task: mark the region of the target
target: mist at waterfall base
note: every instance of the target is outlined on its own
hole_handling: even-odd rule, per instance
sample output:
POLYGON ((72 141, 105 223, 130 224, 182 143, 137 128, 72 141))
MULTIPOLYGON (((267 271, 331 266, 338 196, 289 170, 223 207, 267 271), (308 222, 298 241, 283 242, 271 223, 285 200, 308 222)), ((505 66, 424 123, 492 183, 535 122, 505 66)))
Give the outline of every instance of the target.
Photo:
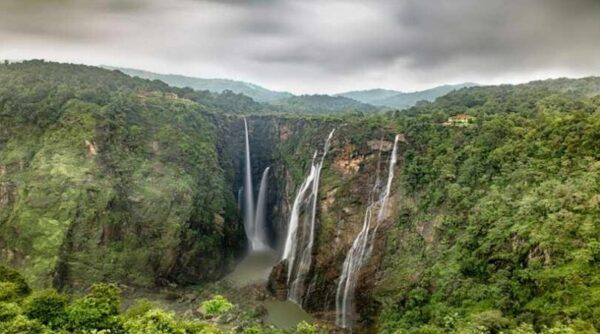
POLYGON ((315 222, 317 207, 318 192, 320 175, 329 147, 331 139, 335 131, 334 128, 330 133, 325 143, 321 157, 318 156, 318 150, 314 153, 309 173, 301 185, 294 201, 290 218, 282 260, 286 260, 288 267, 287 273, 288 299, 289 300, 301 306, 306 299, 305 285, 310 269, 312 261, 312 250, 314 242, 315 228, 315 222))
POLYGON ((266 223, 266 197, 268 182, 269 166, 264 170, 261 181, 258 195, 257 206, 255 207, 253 188, 251 156, 248 128, 247 120, 244 117, 245 139, 245 163, 244 184, 243 188, 244 196, 243 206, 244 216, 244 226, 247 238, 250 244, 250 251, 263 251, 270 250, 267 234, 266 223))
POLYGON ((336 324, 341 327, 348 328, 351 332, 355 313, 353 301, 357 283, 361 269, 368 261, 370 257, 377 232, 380 224, 385 218, 388 200, 394 175, 394 170, 397 160, 397 148, 399 137, 398 134, 395 138, 389 163, 387 181, 383 190, 381 190, 381 184, 378 171, 375 182, 369 198, 369 204, 366 209, 363 221, 363 227, 355 239, 344 261, 341 275, 339 281, 336 294, 336 324), (372 221, 375 217, 375 227, 372 226, 372 221), (377 209, 377 215, 374 214, 377 209))
MULTIPOLYGON (((335 129, 329 133, 322 150, 316 150, 312 158, 310 168, 295 197, 290 215, 283 253, 281 259, 287 262, 287 283, 288 289, 287 300, 301 307, 310 292, 306 287, 311 269, 317 212, 319 183, 322 168, 328 152, 335 129)), ((356 237, 344 261, 336 292, 336 324, 351 331, 355 317, 354 296, 361 269, 369 261, 379 226, 385 218, 397 159, 397 148, 400 135, 394 138, 393 148, 389 160, 387 180, 383 183, 379 176, 379 162, 377 168, 378 172, 372 189, 369 196, 369 203, 365 211, 362 229, 356 237)), ((255 201, 253 189, 251 152, 247 121, 244 118, 245 134, 245 150, 244 185, 238 190, 238 202, 244 212, 244 226, 250 246, 251 254, 239 265, 235 275, 231 275, 230 279, 246 285, 251 275, 255 281, 265 281, 269 271, 277 260, 273 256, 274 252, 268 245, 266 213, 266 197, 268 186, 270 167, 265 167, 260 181, 259 190, 255 201)))

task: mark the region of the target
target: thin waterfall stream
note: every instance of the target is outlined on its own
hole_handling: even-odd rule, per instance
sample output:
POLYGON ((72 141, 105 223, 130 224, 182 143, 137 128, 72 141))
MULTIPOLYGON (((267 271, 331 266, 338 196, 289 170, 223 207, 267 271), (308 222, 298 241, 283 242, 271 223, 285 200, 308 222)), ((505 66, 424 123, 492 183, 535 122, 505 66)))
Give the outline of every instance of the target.
POLYGON ((378 197, 376 195, 380 186, 379 176, 376 177, 376 181, 370 194, 369 204, 366 209, 363 221, 363 227, 355 239, 344 261, 341 275, 339 281, 336 294, 336 324, 341 327, 346 328, 352 331, 353 319, 355 313, 354 306, 354 296, 360 272, 364 264, 369 261, 375 239, 379 226, 386 216, 387 206, 393 180, 395 167, 397 160, 397 147, 400 135, 396 135, 394 142, 389 164, 387 180, 385 187, 378 197), (372 228, 371 224, 374 217, 375 219, 375 226, 372 228), (376 216, 374 216, 374 210, 378 210, 376 216))
POLYGON ((316 213, 317 209, 318 192, 320 175, 330 144, 331 139, 335 131, 335 128, 329 134, 325 143, 321 157, 318 157, 318 151, 314 152, 309 173, 301 185, 293 204, 288 227, 287 235, 282 259, 287 261, 287 266, 288 299, 299 305, 303 305, 303 300, 305 289, 306 278, 310 270, 312 259, 312 250, 314 242, 316 213))
POLYGON ((261 182, 259 192, 257 207, 254 204, 254 198, 252 176, 252 170, 250 146, 247 120, 244 117, 245 139, 245 156, 244 193, 244 224, 246 235, 250 243, 250 250, 256 251, 269 249, 266 231, 266 203, 265 199, 266 195, 267 180, 269 167, 265 168, 261 182))
POLYGON ((268 242, 267 232, 266 227, 266 209, 267 203, 266 199, 268 187, 268 179, 270 167, 266 167, 262 175, 256 205, 256 210, 254 224, 253 236, 259 245, 263 246, 263 248, 267 248, 268 242))

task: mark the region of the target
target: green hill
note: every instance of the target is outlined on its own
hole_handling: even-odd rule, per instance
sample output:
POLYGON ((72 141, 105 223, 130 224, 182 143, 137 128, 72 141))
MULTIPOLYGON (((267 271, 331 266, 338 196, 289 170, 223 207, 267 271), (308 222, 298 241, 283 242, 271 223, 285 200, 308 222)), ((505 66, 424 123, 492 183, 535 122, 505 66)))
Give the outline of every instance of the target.
POLYGON ((462 83, 464 84, 448 85, 444 85, 421 91, 411 92, 410 93, 391 90, 375 89, 371 90, 355 91, 348 92, 337 94, 335 95, 351 98, 361 102, 371 104, 377 106, 386 106, 386 107, 403 109, 414 105, 420 101, 431 101, 452 91, 467 87, 475 86, 478 84, 468 83, 462 83))
POLYGON ((135 69, 123 68, 105 67, 111 69, 115 69, 129 75, 145 79, 156 80, 162 81, 172 86, 181 88, 188 87, 198 90, 206 90, 211 92, 220 93, 227 91, 245 95, 253 99, 258 102, 268 102, 285 98, 292 96, 290 93, 273 91, 254 84, 245 82, 225 79, 212 79, 198 78, 179 75, 167 74, 161 74, 135 69))

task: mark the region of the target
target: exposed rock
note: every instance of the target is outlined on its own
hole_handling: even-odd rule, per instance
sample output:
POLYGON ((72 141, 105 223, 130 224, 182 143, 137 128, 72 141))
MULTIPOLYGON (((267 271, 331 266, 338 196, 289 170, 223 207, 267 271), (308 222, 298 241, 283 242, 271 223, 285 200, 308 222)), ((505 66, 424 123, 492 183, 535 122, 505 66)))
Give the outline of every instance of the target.
POLYGON ((273 269, 270 274, 267 286, 268 291, 272 293, 277 299, 282 300, 286 300, 288 292, 287 287, 287 264, 285 260, 277 264, 273 269))
POLYGON ((219 232, 223 232, 224 228, 225 220, 220 214, 216 213, 214 213, 213 224, 214 222, 215 226, 219 232))
POLYGON ((156 154, 160 153, 159 152, 159 142, 155 140, 153 141, 151 141, 149 146, 150 146, 151 151, 156 154))
POLYGON ((353 174, 359 171, 360 167, 360 165, 364 159, 364 157, 360 156, 359 156, 355 158, 347 158, 349 159, 342 158, 336 159, 334 162, 334 168, 339 171, 343 174, 353 174))
POLYGON ((321 206, 323 211, 326 213, 335 201, 335 194, 337 193, 338 189, 339 188, 335 188, 328 192, 327 191, 326 197, 321 206))
POLYGON ((279 139, 283 142, 285 141, 291 136, 292 132, 287 125, 281 125, 279 128, 279 139))
POLYGON ((261 305, 256 306, 254 310, 256 316, 260 317, 265 316, 267 315, 268 311, 266 308, 263 304, 259 304, 261 305))
POLYGON ((97 147, 94 141, 91 141, 85 140, 85 144, 87 147, 88 155, 92 156, 96 156, 97 154, 97 147))
POLYGON ((355 152, 356 150, 355 146, 351 144, 346 144, 343 148, 341 154, 339 154, 337 159, 335 159, 333 164, 333 168, 344 175, 350 175, 354 174, 360 170, 360 164, 364 161, 364 156, 358 155, 357 157, 355 152))
POLYGON ((371 150, 376 151, 380 151, 387 152, 392 150, 393 146, 393 142, 382 140, 369 140, 371 141, 367 141, 367 144, 371 150))
POLYGON ((16 187, 10 182, 0 182, 0 208, 5 207, 11 205, 14 201, 16 194, 16 187))
POLYGON ((432 245, 435 241, 436 240, 437 232, 436 223, 433 221, 423 221, 418 223, 417 222, 416 229, 417 233, 423 238, 427 246, 428 246, 432 245))

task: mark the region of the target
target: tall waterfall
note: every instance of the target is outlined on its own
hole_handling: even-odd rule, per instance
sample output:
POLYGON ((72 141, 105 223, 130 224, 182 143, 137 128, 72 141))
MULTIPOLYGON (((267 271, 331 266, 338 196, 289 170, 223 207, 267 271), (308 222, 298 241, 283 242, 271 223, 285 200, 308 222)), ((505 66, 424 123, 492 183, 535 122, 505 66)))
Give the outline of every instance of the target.
POLYGON ((263 173, 260 185, 258 197, 257 206, 254 206, 254 200, 251 163, 249 138, 247 121, 244 117, 245 137, 245 165, 244 186, 238 190, 238 199, 241 194, 242 188, 244 192, 244 202, 243 206, 244 214, 244 226, 247 238, 250 242, 251 250, 264 250, 269 248, 266 230, 266 202, 267 182, 268 174, 270 167, 266 168, 263 173))
POLYGON ((324 146, 322 156, 318 160, 318 150, 314 153, 309 173, 303 182, 294 201, 290 218, 285 245, 284 251, 282 259, 287 260, 288 270, 287 280, 289 289, 288 294, 288 299, 302 306, 305 289, 306 277, 310 270, 312 259, 312 250, 314 242, 315 226, 315 220, 316 216, 320 173, 328 151, 331 139, 335 131, 335 129, 330 132, 324 146))
POLYGON ((267 248, 268 242, 266 227, 266 198, 268 183, 268 176, 270 167, 266 167, 263 173, 260 184, 256 207, 256 215, 254 221, 253 240, 254 238, 258 246, 263 248, 267 248))
POLYGON ((370 195, 369 204, 366 209, 363 221, 363 227, 355 239, 344 261, 341 275, 339 281, 336 294, 336 324, 344 328, 348 328, 352 330, 353 317, 355 312, 353 303, 356 286, 362 266, 367 262, 370 256, 376 234, 380 224, 385 218, 387 208, 388 200, 391 190, 395 167, 397 160, 397 147, 399 136, 398 134, 395 138, 392 152, 389 164, 387 180, 385 187, 377 199, 376 195, 381 185, 378 175, 370 195), (375 216, 375 226, 372 229, 372 221, 375 216), (375 210, 379 210, 374 216, 375 210))

